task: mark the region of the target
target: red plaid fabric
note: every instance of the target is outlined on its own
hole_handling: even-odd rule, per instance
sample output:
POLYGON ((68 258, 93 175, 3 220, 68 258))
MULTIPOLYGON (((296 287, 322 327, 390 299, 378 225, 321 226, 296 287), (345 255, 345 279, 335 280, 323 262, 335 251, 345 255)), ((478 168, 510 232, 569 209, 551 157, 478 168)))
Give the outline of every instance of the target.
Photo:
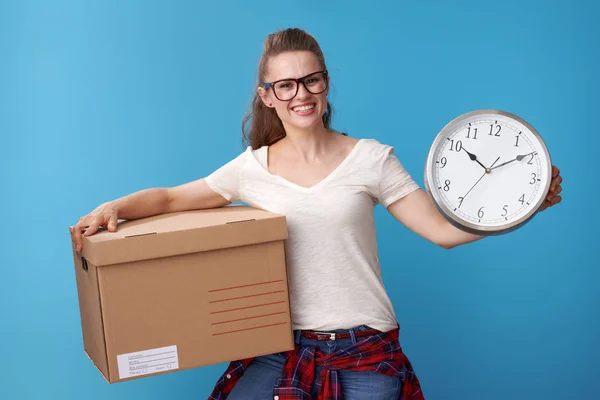
MULTIPOLYGON (((342 400, 342 388, 337 374, 337 370, 370 371, 402 378, 402 390, 397 400, 424 400, 419 381, 410 362, 403 352, 398 340, 399 334, 399 328, 391 331, 371 336, 346 349, 341 349, 327 355, 315 347, 297 346, 293 351, 286 353, 287 359, 283 369, 281 378, 274 388, 273 395, 280 400, 311 400, 311 388, 315 379, 318 391, 318 400, 342 400), (323 367, 319 376, 315 377, 315 370, 316 366, 323 367)), ((218 381, 208 400, 225 400, 253 358, 232 362, 218 381)))

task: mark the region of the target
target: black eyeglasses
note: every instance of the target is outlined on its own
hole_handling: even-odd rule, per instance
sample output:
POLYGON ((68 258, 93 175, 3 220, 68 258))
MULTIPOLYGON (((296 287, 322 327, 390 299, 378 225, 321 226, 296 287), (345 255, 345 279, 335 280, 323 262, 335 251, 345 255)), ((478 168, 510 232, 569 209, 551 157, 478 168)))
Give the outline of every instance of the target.
POLYGON ((312 94, 319 94, 324 92, 328 87, 328 74, 327 70, 310 73, 309 75, 296 79, 290 78, 262 84, 261 86, 266 89, 272 88, 276 98, 281 101, 290 101, 297 95, 300 83, 304 85, 305 89, 312 94))

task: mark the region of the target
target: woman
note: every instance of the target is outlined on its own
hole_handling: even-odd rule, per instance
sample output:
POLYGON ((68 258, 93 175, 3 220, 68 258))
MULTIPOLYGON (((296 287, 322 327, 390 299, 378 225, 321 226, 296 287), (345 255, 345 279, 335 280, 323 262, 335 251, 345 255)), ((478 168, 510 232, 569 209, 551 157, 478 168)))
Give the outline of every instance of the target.
MULTIPOLYGON (((251 144, 243 153, 205 178, 176 187, 146 189, 101 205, 72 227, 72 238, 81 250, 81 235, 93 235, 101 225, 115 232, 118 218, 132 219, 176 211, 220 207, 239 200, 259 208, 286 215, 289 233, 286 250, 296 351, 233 362, 218 382, 210 399, 261 399, 337 398, 340 391, 344 399, 423 399, 419 383, 408 360, 402 352, 398 338, 399 327, 389 298, 381 281, 373 214, 374 205, 380 203, 399 221, 419 235, 447 249, 482 238, 457 229, 443 218, 394 155, 393 148, 371 139, 358 140, 336 132, 330 128, 331 108, 328 102, 329 78, 321 49, 312 36, 299 29, 289 29, 268 35, 259 67, 259 85, 250 112, 243 125, 243 135, 251 144)), ((553 166, 554 178, 543 209, 561 202, 561 176, 553 166)))

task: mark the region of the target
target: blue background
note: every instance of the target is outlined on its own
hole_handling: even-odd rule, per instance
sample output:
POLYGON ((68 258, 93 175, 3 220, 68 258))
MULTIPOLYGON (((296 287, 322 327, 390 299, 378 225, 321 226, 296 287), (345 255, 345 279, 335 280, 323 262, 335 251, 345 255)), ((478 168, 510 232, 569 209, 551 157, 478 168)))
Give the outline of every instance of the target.
POLYGON ((172 186, 202 177, 242 152, 240 125, 254 89, 256 68, 265 36, 276 29, 298 25, 316 36, 324 50, 333 81, 334 127, 356 137, 371 137, 395 146, 403 164, 421 185, 425 158, 435 135, 449 120, 472 109, 495 108, 516 113, 532 123, 542 134, 564 178, 564 203, 541 214, 519 231, 446 251, 412 234, 379 206, 376 213, 384 278, 402 325, 402 345, 417 370, 427 399, 462 400, 600 398, 600 302, 597 233, 597 178, 600 32, 596 19, 600 8, 594 1, 363 1, 291 2, 279 1, 165 2, 131 1, 0 1, 0 170, 1 183, 0 378, 1 399, 206 399, 224 364, 108 385, 83 353, 77 296, 67 227, 102 202, 148 187, 172 186))

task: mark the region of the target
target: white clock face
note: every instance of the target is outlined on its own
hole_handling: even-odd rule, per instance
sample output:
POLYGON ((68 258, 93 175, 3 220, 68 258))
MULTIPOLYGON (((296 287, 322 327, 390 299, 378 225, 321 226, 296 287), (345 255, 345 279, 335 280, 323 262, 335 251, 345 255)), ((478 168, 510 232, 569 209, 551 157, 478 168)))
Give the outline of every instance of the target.
POLYGON ((551 161, 544 142, 532 127, 516 116, 498 111, 478 111, 463 115, 447 125, 437 137, 431 149, 426 166, 426 182, 428 190, 443 213, 462 228, 480 233, 502 233, 516 228, 533 216, 543 201, 549 187, 551 176, 551 161))

